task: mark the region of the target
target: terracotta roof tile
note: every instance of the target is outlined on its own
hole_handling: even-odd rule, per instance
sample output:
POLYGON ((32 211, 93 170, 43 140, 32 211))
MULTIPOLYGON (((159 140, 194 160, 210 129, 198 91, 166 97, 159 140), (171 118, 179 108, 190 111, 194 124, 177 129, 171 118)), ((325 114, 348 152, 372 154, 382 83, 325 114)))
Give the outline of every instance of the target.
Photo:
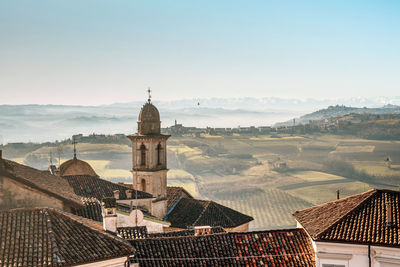
POLYGON ((298 267, 307 266, 315 266, 314 259, 314 251, 310 240, 304 230, 300 229, 290 229, 288 230, 283 230, 256 232, 238 233, 226 233, 198 236, 193 236, 145 239, 132 240, 131 243, 136 249, 136 257, 141 266, 163 267, 172 266, 197 266, 201 267, 206 266, 294 266, 298 267))
POLYGON ((18 209, 6 211, 0 211, 0 266, 67 266, 92 262, 130 255, 134 252, 133 248, 123 240, 113 236, 101 230, 100 224, 87 219, 54 209, 46 208, 35 208, 33 209, 18 209))
POLYGON ((400 192, 388 190, 371 190, 364 193, 339 200, 330 202, 305 210, 296 212, 294 215, 314 240, 351 243, 373 244, 387 246, 400 246, 400 209, 400 192), (386 206, 387 202, 391 204, 392 225, 386 225, 386 206))
POLYGON ((212 201, 186 198, 181 198, 173 208, 167 215, 165 219, 171 223, 171 227, 186 228, 196 226, 220 226, 226 228, 236 227, 249 222, 253 220, 253 218, 212 201))

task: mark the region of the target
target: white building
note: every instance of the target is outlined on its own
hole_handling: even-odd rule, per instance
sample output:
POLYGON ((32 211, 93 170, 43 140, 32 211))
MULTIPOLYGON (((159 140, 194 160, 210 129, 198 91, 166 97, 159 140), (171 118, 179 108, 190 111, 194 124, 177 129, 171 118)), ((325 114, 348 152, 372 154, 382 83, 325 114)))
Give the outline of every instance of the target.
POLYGON ((399 206, 400 192, 388 190, 375 190, 370 191, 334 201, 328 202, 318 206, 295 212, 294 215, 298 223, 298 226, 304 228, 310 237, 315 251, 315 261, 317 267, 389 267, 400 266, 400 219, 399 206))

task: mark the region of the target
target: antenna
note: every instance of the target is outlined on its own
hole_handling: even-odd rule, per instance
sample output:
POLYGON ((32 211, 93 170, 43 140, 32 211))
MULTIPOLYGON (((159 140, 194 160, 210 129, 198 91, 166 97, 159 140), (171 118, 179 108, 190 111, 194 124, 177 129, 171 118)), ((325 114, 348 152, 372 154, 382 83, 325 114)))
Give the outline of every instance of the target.
POLYGON ((59 145, 57 149, 58 156, 59 162, 58 160, 59 166, 57 167, 60 167, 61 163, 61 155, 63 152, 62 145, 59 145))

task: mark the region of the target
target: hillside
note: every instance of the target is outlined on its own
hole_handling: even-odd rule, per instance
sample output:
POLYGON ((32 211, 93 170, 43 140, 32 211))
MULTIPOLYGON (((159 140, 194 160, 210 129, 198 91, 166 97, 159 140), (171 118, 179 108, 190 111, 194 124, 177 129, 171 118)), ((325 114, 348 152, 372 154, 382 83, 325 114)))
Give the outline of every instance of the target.
MULTIPOLYGON (((391 114, 400 113, 400 106, 394 105, 386 105, 382 107, 378 108, 365 108, 367 107, 362 108, 342 106, 337 105, 335 106, 330 106, 327 108, 323 109, 307 114, 295 119, 296 125, 301 124, 306 124, 311 121, 329 119, 329 118, 338 117, 350 114, 391 114)), ((274 124, 275 127, 284 126, 293 126, 293 119, 283 122, 274 124)))
MULTIPOLYGON (((250 224, 251 229, 266 229, 296 226, 292 215, 294 211, 335 199, 337 190, 340 190, 340 196, 344 197, 373 188, 397 188, 400 181, 400 141, 365 140, 356 137, 325 134, 319 134, 291 135, 286 134, 262 135, 236 134, 231 136, 203 135, 199 137, 186 136, 170 138, 168 142, 168 185, 184 186, 194 196, 205 199, 210 199, 255 217, 255 221, 250 224), (390 165, 385 160, 390 157, 390 165)), ((117 182, 131 182, 131 149, 129 141, 123 136, 114 136, 99 135, 87 137, 81 137, 77 146, 79 158, 87 161, 102 178, 117 182)), ((58 150, 61 146, 61 163, 72 157, 73 153, 70 139, 63 142, 36 144, 30 143, 10 144, 0 147, 3 151, 3 157, 45 170, 49 163, 49 152, 53 153, 53 163, 58 164, 58 150)))

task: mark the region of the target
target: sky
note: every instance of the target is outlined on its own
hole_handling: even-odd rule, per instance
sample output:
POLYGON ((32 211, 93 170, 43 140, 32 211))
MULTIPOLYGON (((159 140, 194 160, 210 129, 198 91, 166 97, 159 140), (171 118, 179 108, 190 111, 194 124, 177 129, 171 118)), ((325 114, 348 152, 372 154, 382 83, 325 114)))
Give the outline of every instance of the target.
POLYGON ((154 100, 165 101, 187 98, 234 97, 331 98, 388 96, 400 96, 400 1, 395 0, 371 1, 323 1, 217 0, 192 1, 80 0, 57 1, 51 0, 0 0, 0 104, 66 104, 95 105, 145 100, 147 87, 152 87, 154 100))

